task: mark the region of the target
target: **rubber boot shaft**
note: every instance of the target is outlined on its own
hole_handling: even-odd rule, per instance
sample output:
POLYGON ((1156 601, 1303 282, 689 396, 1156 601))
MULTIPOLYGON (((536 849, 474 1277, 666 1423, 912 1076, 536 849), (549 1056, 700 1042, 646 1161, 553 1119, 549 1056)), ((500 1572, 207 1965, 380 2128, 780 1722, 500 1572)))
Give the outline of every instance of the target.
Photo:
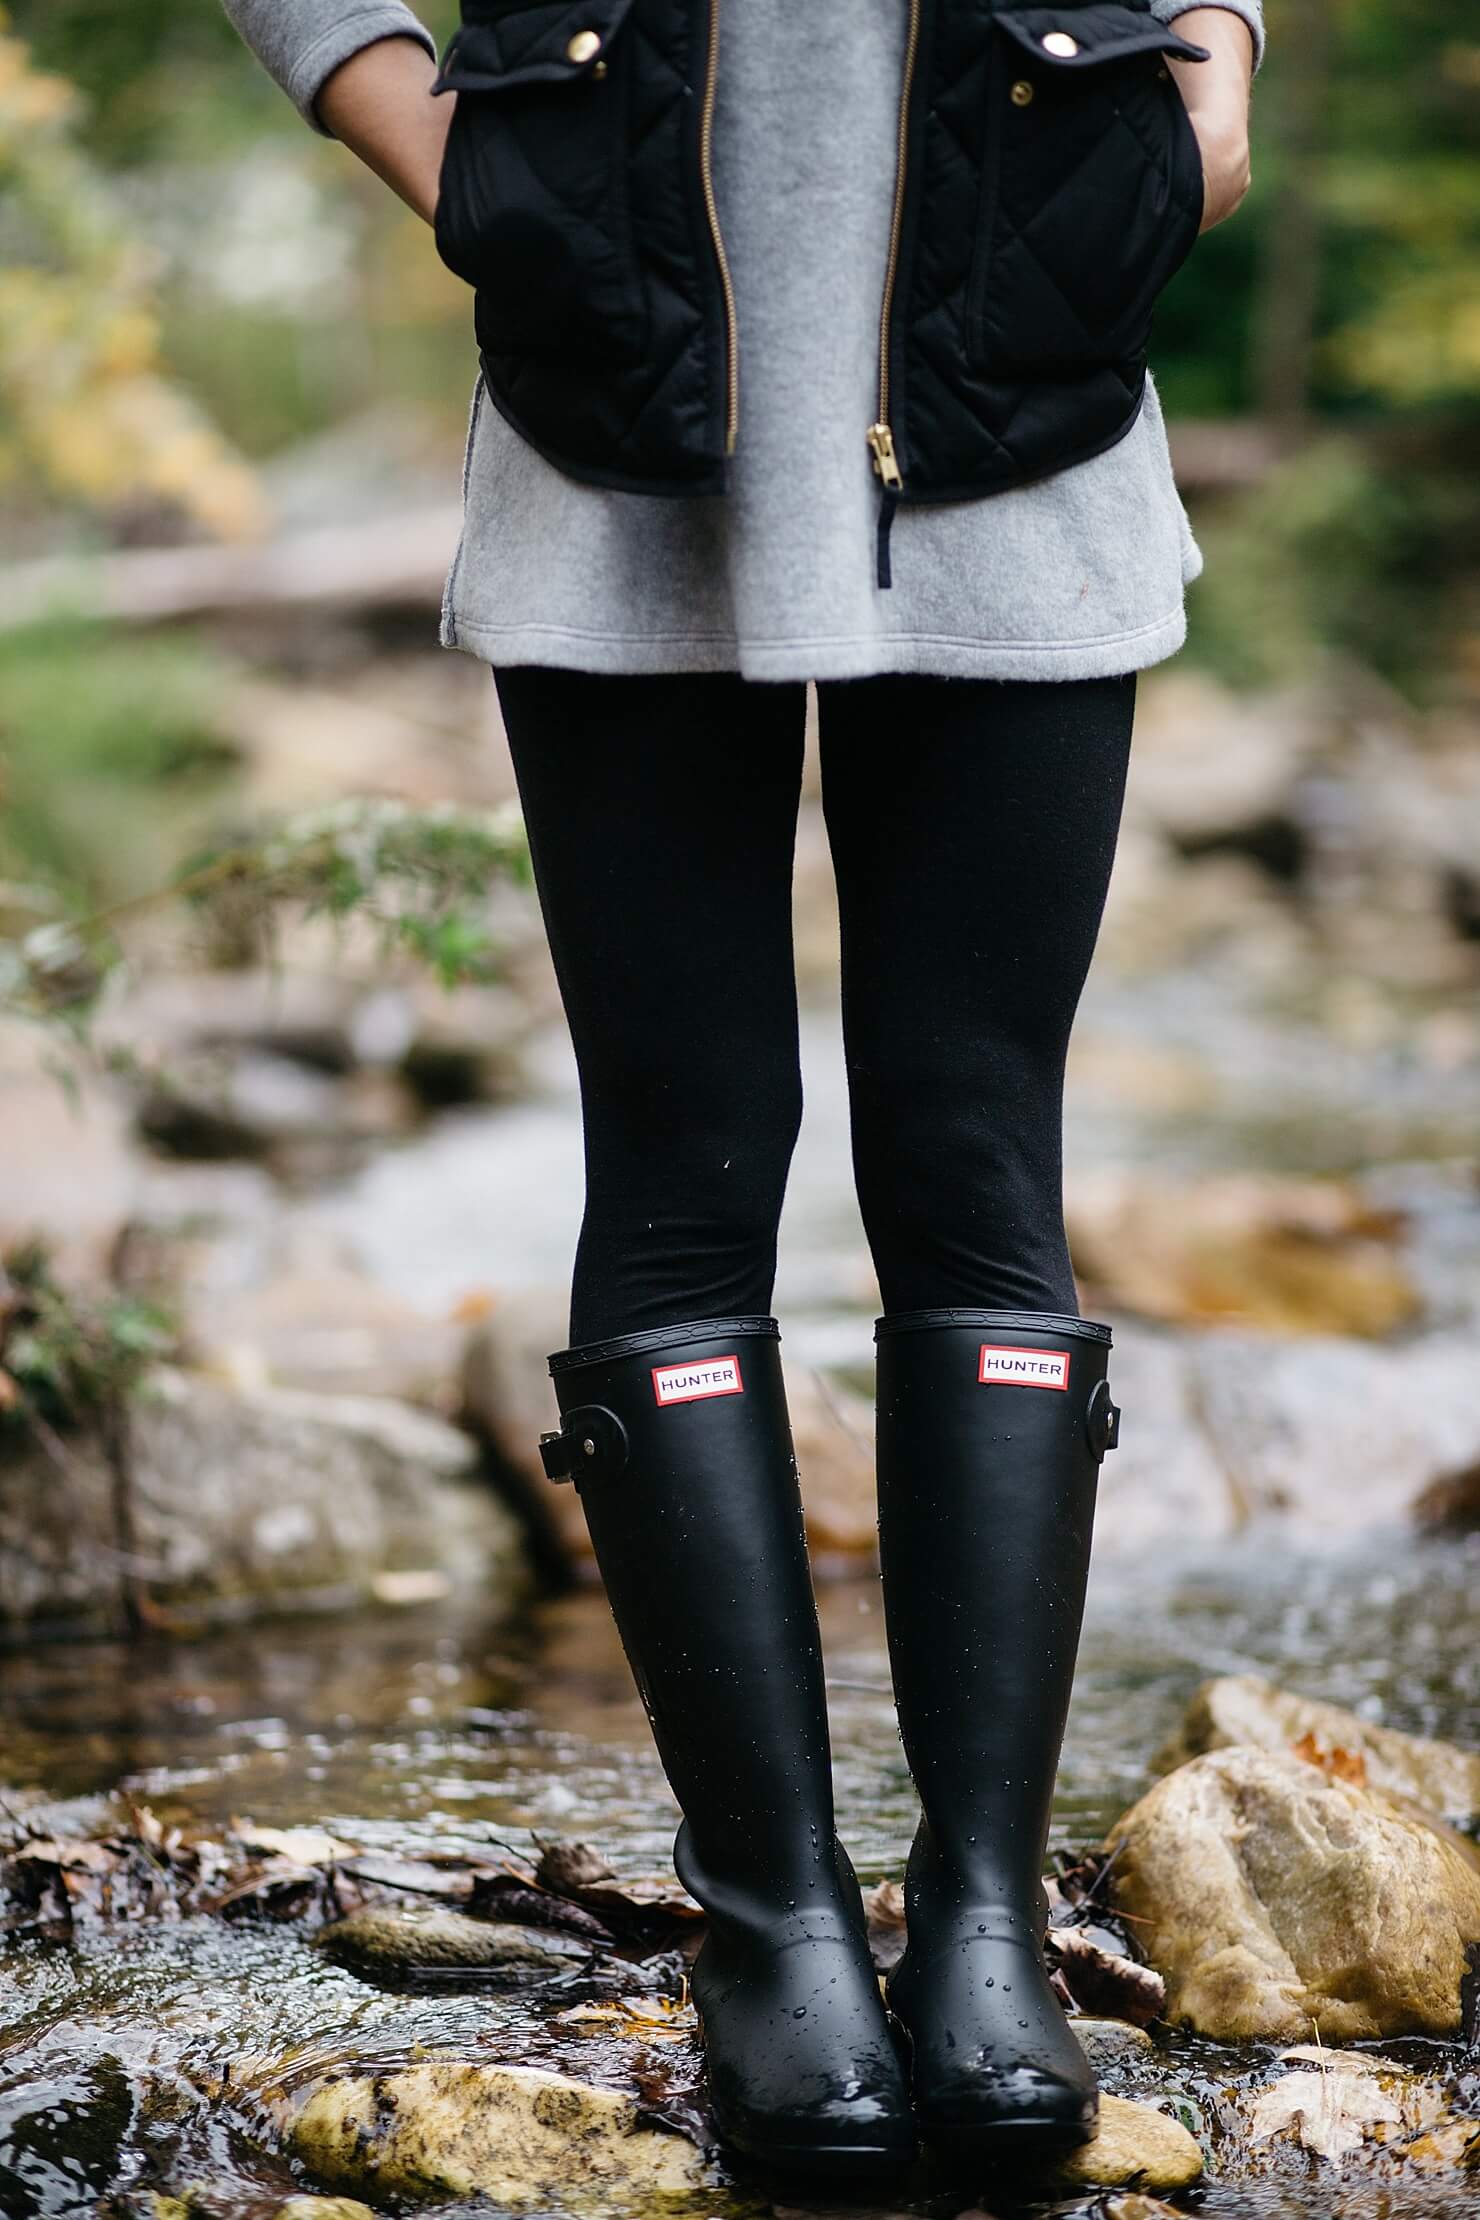
POLYGON ((715 2119, 725 2142, 749 2156, 798 2171, 840 2175, 910 2158, 915 2144, 905 2081, 873 1971, 857 1882, 835 1833, 823 1663, 774 1319, 738 1318, 657 1330, 561 1354, 550 1361, 563 1429, 543 1446, 547 1471, 573 1471, 614 1616, 669 1780, 684 1815, 674 1850, 679 1878, 709 1914, 709 1930, 692 1975, 715 2119))
POLYGON ((1110 1329, 1091 1321, 1038 1313, 933 1311, 882 1319, 877 1333, 880 1536, 887 1635, 902 1737, 923 1812, 906 1872, 907 1949, 889 1984, 889 2000, 911 2033, 916 2110, 922 2134, 942 2151, 974 2164, 1091 2134, 1098 2106, 1093 2076, 1049 1985, 1041 1957, 1046 1909, 1041 1873, 1083 1614, 1099 1465, 1119 1428, 1107 1381, 1110 1329))

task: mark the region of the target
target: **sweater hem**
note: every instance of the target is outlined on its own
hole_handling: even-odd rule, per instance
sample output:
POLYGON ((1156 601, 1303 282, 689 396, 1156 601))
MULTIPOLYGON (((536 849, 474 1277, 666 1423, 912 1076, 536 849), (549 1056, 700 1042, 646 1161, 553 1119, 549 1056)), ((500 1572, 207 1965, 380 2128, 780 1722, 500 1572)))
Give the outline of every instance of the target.
POLYGON ((1186 609, 1180 604, 1160 618, 1127 631, 1072 640, 993 641, 919 632, 745 641, 743 647, 732 635, 698 632, 626 634, 539 624, 481 625, 454 611, 443 625, 442 645, 478 656, 496 668, 522 664, 630 675, 728 671, 750 679, 773 681, 823 681, 895 674, 1058 680, 1113 676, 1144 668, 1176 654, 1186 637, 1186 609))

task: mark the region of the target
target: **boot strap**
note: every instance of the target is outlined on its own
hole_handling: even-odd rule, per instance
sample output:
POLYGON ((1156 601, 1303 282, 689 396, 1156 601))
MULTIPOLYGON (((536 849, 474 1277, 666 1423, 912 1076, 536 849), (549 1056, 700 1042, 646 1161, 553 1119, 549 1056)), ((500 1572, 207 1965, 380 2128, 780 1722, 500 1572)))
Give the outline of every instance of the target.
POLYGON ((1086 1430, 1090 1446, 1097 1459, 1102 1459, 1105 1453, 1119 1445, 1121 1410, 1113 1401, 1107 1379, 1096 1383, 1091 1393, 1085 1415, 1086 1430))
POLYGON ((578 1481, 590 1472, 608 1475, 621 1470, 628 1458, 628 1441, 625 1429, 616 1414, 601 1405, 577 1406, 563 1414, 561 1429, 541 1434, 539 1448, 543 1471, 554 1482, 578 1481))

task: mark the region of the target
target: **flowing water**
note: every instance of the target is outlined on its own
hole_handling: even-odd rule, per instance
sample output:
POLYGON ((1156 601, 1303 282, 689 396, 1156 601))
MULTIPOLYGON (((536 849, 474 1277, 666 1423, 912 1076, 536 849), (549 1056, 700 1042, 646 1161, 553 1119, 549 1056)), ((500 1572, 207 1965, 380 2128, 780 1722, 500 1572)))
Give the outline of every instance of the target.
MULTIPOLYGON (((663 1866, 676 1821, 600 1597, 581 1594, 550 1603, 513 1629, 427 1611, 258 1629, 185 1646, 47 1648, 7 1663, 6 1773, 69 1800, 46 1824, 85 1823, 108 1794, 145 1802, 162 1818, 220 1827, 235 1814, 266 1824, 320 1823, 355 1842, 413 1853, 424 1845, 531 1846, 536 1838, 581 1835, 629 1874, 663 1866)), ((385 1994, 331 1964, 294 1924, 189 1921, 83 1928, 72 1943, 22 1941, 0 1963, 0 2212, 90 2215, 102 2190, 133 2184, 206 2185, 212 2214, 257 2216, 292 2185, 291 2172, 247 2099, 219 2100, 228 2072, 248 2091, 260 2061, 301 2074, 347 2059, 398 2061, 410 2051, 559 2060, 570 2069, 621 2084, 627 2064, 611 2044, 546 2033, 549 2000, 385 1994)), ((1464 1738, 1480 1713, 1480 1667, 1469 1614, 1480 1548, 1448 1546, 1281 1563, 1226 1553, 1220 1561, 1114 1570, 1094 1591, 1054 1830, 1063 1847, 1089 1842, 1149 1782, 1148 1760, 1207 1670, 1261 1670, 1414 1729, 1464 1738)), ((914 1813, 889 1703, 876 1585, 866 1581, 823 1591, 842 1828, 865 1880, 898 1873, 914 1813)), ((1341 2192, 1312 2184, 1206 2186, 1199 2209, 1211 2215, 1419 2215, 1437 2207, 1420 2194, 1341 2192)), ((1183 2044, 1172 2054, 1184 2100, 1258 2057, 1183 2044)), ((956 2211, 963 2200, 923 2194, 920 2210, 956 2211)))
MULTIPOLYGON (((562 1836, 592 1841, 622 1874, 663 1867, 676 1821, 600 1597, 582 1593, 545 1604, 513 1627, 432 1609, 256 1627, 197 1642, 39 1648, 1 1662, 0 1780, 52 1799, 29 1823, 81 1832, 124 1799, 149 1805, 160 1818, 220 1829, 234 1815, 277 1826, 311 1823, 371 1848, 514 1847, 562 1836)), ((122 2191, 121 2211, 153 2216, 147 2191, 197 2188, 218 2220, 264 2220, 297 2182, 253 2093, 265 2074, 426 2053, 560 2060, 572 2069, 622 2086, 630 2063, 615 2043, 548 2031, 548 1998, 385 1993, 328 1962, 299 1926, 202 1918, 79 1927, 71 1942, 22 1938, 0 1956, 0 2215, 77 2220, 122 2191)), ((1107 1565, 1097 1572, 1055 1819, 1056 1846, 1088 1844, 1151 1780, 1150 1762, 1196 1682, 1211 1672, 1256 1671, 1397 1725, 1473 1743, 1480 1714, 1480 1652, 1474 1637, 1480 1542, 1385 1542, 1305 1560, 1252 1547, 1107 1565)), ((576 1192, 577 1134, 567 1066, 555 1051, 539 1102, 446 1124, 317 1208, 357 1235, 386 1280, 439 1305, 470 1284, 550 1284, 564 1273, 576 1192)), ((876 1582, 823 1591, 842 1829, 865 1881, 898 1873, 915 1815, 890 1707, 876 1582)), ((849 1363, 868 1346, 866 1270, 848 1196, 844 1120, 830 1033, 812 1028, 808 1126, 789 1212, 784 1297, 816 1354, 849 1363)), ((1263 1094, 1222 1037, 1231 1086, 1222 1118, 1203 1121, 1203 1160, 1246 1161, 1244 1139, 1257 1129, 1263 1159, 1340 1165, 1371 1149, 1371 1121, 1391 1114, 1419 1158, 1455 1149, 1457 1105, 1425 1095, 1422 1139, 1401 1090, 1335 1124, 1329 1112, 1351 1075, 1274 1058, 1263 1094), (1301 1120, 1276 1126, 1270 1102, 1302 1099, 1301 1120)), ((1216 2220, 1414 2220, 1480 2210, 1480 2190, 1342 2184, 1311 2160, 1307 2176, 1262 2183, 1209 2179, 1193 2203, 1216 2220)), ((1175 2094, 1190 2120, 1222 2079, 1259 2070, 1268 2056, 1181 2041, 1119 2085, 1175 2094)), ((1413 1174, 1432 1202, 1422 1235, 1427 1267, 1448 1289, 1475 1285, 1475 1205, 1439 1173, 1413 1174)), ((1079 1155, 1145 1155, 1158 1147, 1156 1123, 1081 1092, 1070 1112, 1079 1155)), ((953 2215, 971 2200, 927 2181, 889 2208, 953 2215)), ((1163 1034, 1223 1022, 1196 997, 1173 1006, 1163 1034)), ((713 2200, 717 2216, 747 2209, 739 2192, 713 2200)), ((1002 2185, 983 2190, 983 2208, 1011 2209, 1002 2185)), ((1114 995, 1101 999, 1101 1028, 1115 1029, 1114 995)))

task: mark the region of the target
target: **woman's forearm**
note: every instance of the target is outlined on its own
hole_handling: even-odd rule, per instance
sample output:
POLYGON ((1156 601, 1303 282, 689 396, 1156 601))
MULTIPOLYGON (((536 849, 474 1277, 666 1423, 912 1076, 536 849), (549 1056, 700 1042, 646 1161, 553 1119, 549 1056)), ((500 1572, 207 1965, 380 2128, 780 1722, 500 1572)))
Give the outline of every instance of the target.
POLYGON ((430 223, 435 213, 442 160, 455 94, 433 98, 430 89, 436 74, 435 64, 416 40, 393 36, 359 50, 329 76, 318 94, 316 106, 321 123, 348 146, 417 213, 430 223))
POLYGON ((1214 5, 1178 11, 1174 27, 1188 39, 1209 49, 1209 60, 1198 62, 1168 57, 1198 137, 1204 162, 1205 200, 1202 227, 1204 232, 1233 213, 1247 192, 1250 180, 1248 121, 1251 78, 1256 59, 1254 36, 1242 15, 1227 7, 1214 5))

